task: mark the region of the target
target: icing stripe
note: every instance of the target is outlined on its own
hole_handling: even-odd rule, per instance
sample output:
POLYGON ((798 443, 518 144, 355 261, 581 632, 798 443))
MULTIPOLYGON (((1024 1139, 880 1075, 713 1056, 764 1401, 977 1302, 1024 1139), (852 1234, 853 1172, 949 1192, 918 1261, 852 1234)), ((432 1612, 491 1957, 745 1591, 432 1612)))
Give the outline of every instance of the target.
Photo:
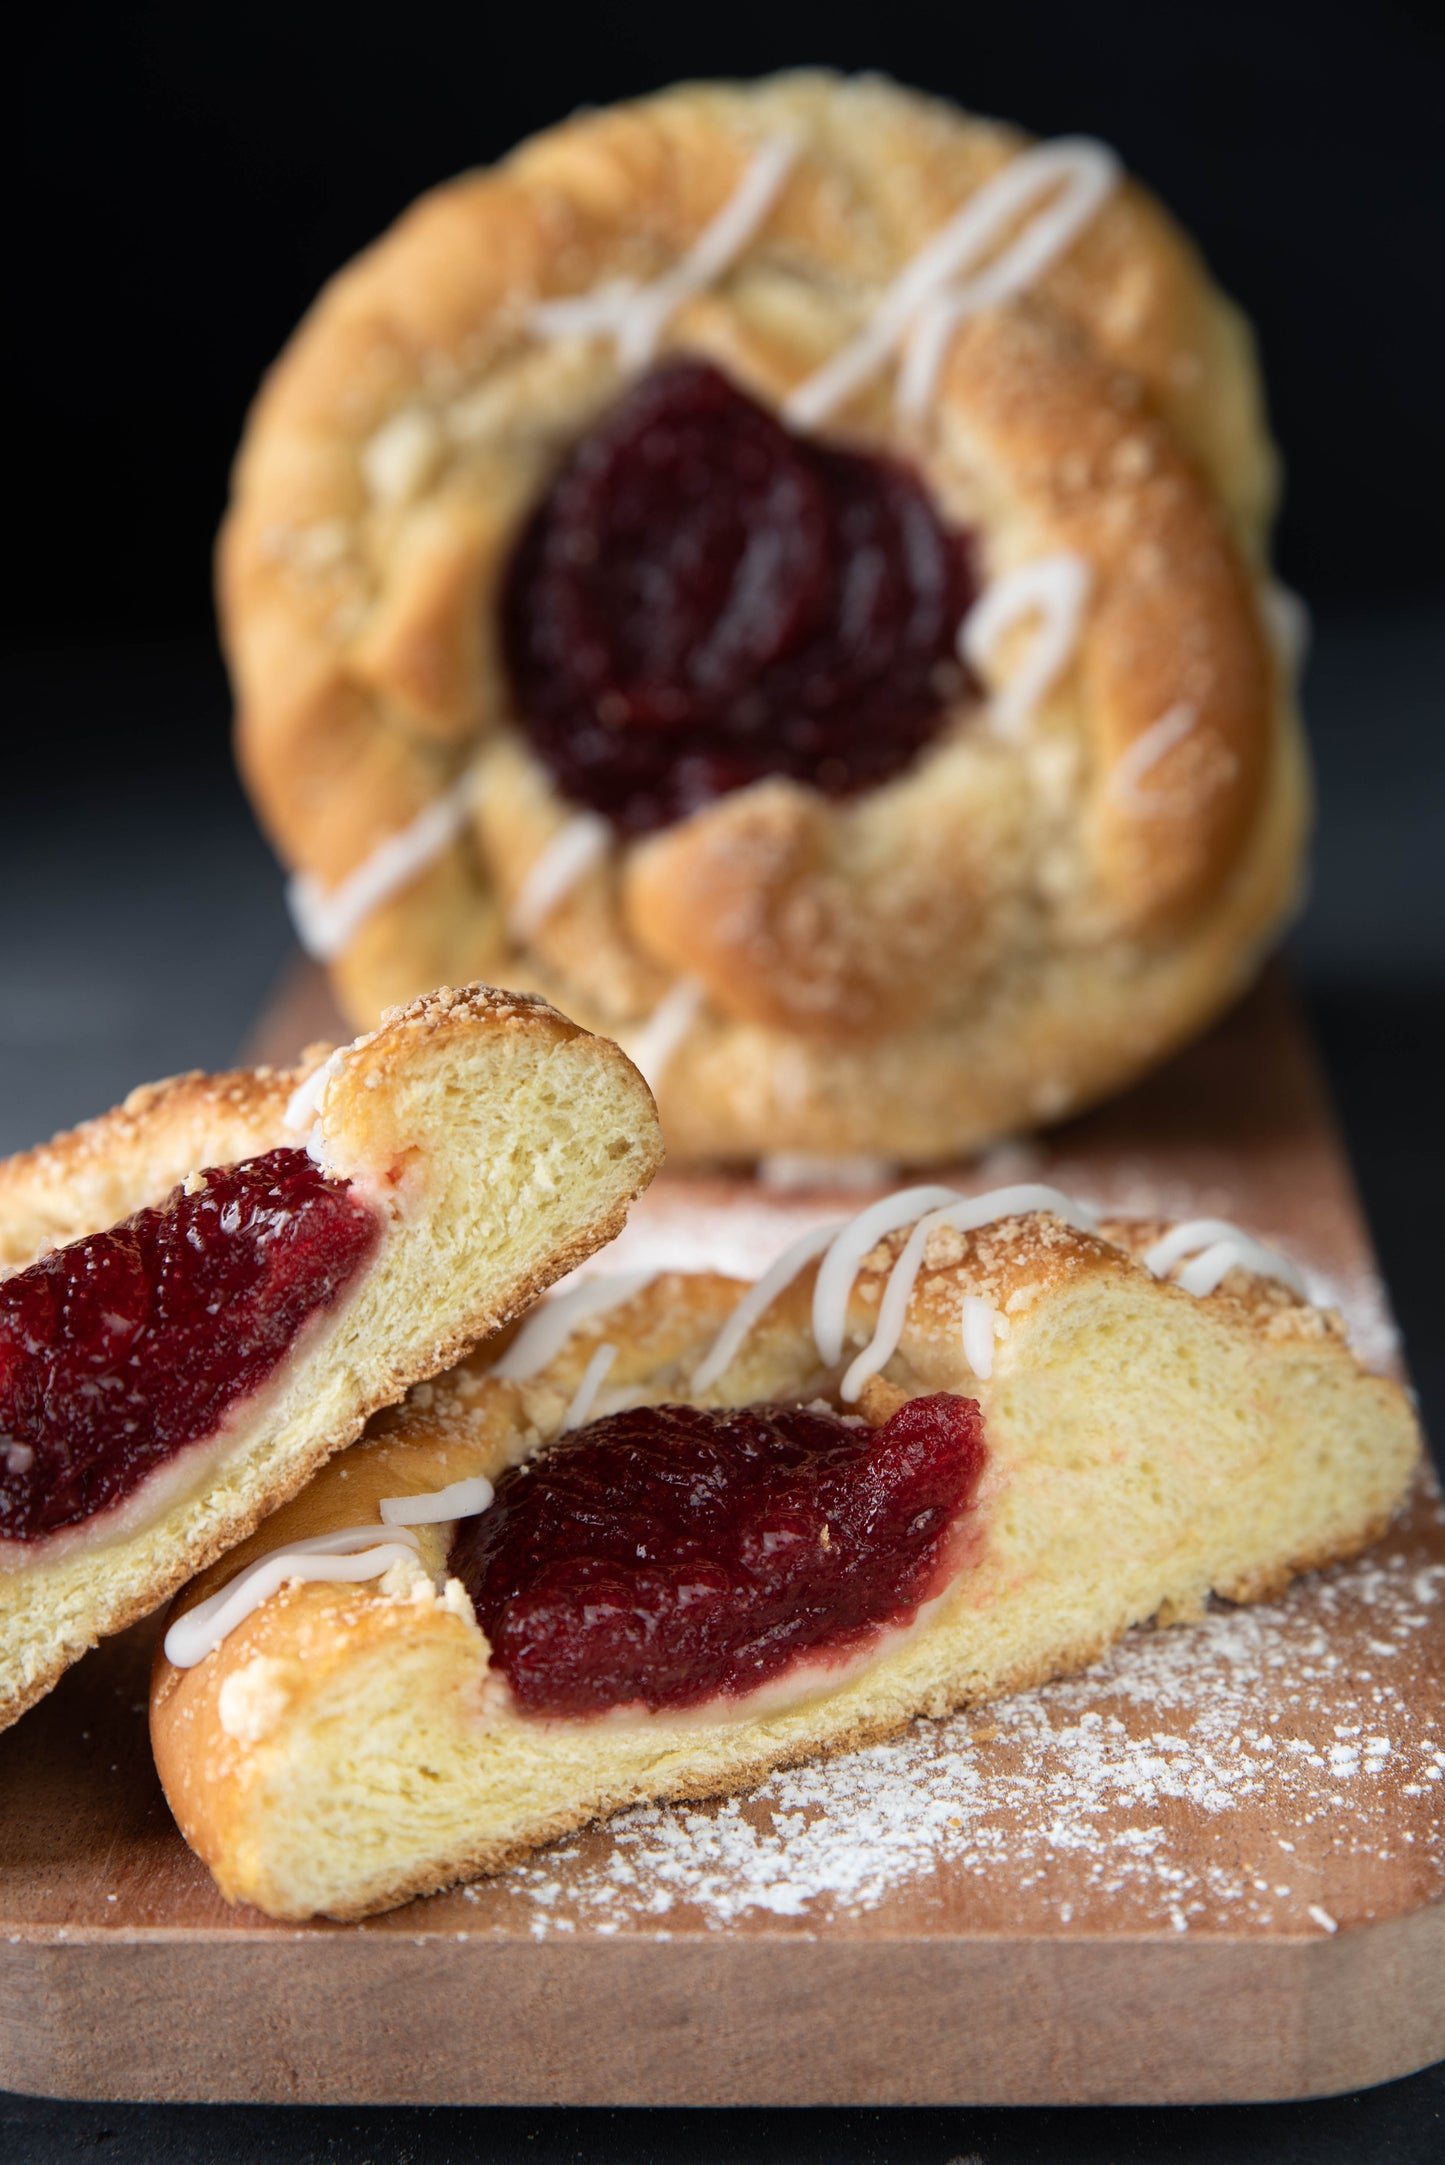
POLYGON ((1115 762, 1106 780, 1107 795, 1122 809, 1137 816, 1184 817, 1193 810, 1199 798, 1193 790, 1150 790, 1140 786, 1158 763, 1196 728, 1198 715, 1195 705, 1180 701, 1144 731, 1115 762))
POLYGON ((1144 1253, 1142 1263, 1157 1277, 1163 1277, 1185 1257, 1194 1257, 1176 1280, 1183 1290, 1202 1297, 1214 1291, 1230 1269, 1238 1265, 1261 1276, 1277 1278, 1306 1300, 1309 1296, 1303 1276, 1292 1262, 1261 1244, 1237 1225, 1221 1219, 1201 1219, 1179 1223, 1144 1253))
POLYGON ((563 1417, 561 1431, 570 1431, 584 1426, 590 1418, 596 1396, 617 1358, 617 1346, 605 1342, 598 1347, 592 1356, 563 1417))
POLYGON ((319 1117, 322 1102, 331 1081, 338 1071, 351 1046, 337 1048, 306 1077, 291 1094, 282 1115, 283 1126, 293 1131, 308 1129, 319 1117))
MULTIPOLYGON (((1097 1225, 1096 1213, 1044 1183, 1025 1183, 998 1189, 973 1199, 960 1198, 919 1218, 894 1264, 885 1287, 873 1339, 848 1368, 839 1390, 844 1401, 856 1401, 865 1383, 885 1366, 899 1345, 908 1307, 929 1237, 935 1229, 948 1226, 959 1232, 971 1232, 1002 1219, 1045 1210, 1080 1230, 1093 1231, 1097 1225)), ((984 1379, 985 1373, 970 1359, 974 1372, 984 1379)), ((991 1373, 992 1349, 990 1340, 987 1372, 991 1373)))
POLYGON ((845 1338, 847 1305, 863 1259, 881 1238, 938 1206, 961 1203, 962 1198, 955 1189, 934 1185, 921 1185, 899 1191, 862 1210, 839 1231, 821 1265, 815 1285, 812 1318, 815 1343, 825 1365, 832 1367, 841 1357, 845 1338))
POLYGON ((753 1328, 776 1298, 795 1280, 807 1263, 823 1252, 846 1228, 846 1222, 813 1229, 790 1244, 740 1300, 699 1367, 693 1372, 690 1387, 695 1394, 709 1389, 728 1368, 753 1328))
POLYGON ((766 140, 753 157, 734 192, 671 271, 646 286, 627 280, 611 280, 588 294, 539 303, 531 313, 530 326, 541 338, 605 337, 613 339, 621 365, 640 368, 652 359, 667 322, 688 300, 714 283, 731 265, 763 224, 797 157, 798 144, 780 137, 766 140))
POLYGON ((920 339, 922 358, 911 362, 910 395, 926 404, 949 337, 965 311, 1003 300, 1033 281, 1072 240, 1118 180, 1120 167, 1113 151, 1090 138, 1063 138, 1025 150, 975 192, 920 250, 885 291, 861 332, 791 393, 784 406, 785 416, 798 427, 817 427, 874 375, 906 340, 926 308, 933 318, 920 339), (1058 199, 1035 216, 993 262, 968 285, 949 296, 949 282, 972 270, 1017 217, 1031 210, 1038 195, 1059 187, 1058 199))
POLYGON ((380 1576, 396 1562, 415 1558, 418 1548, 416 1536, 401 1528, 386 1536, 380 1526, 346 1528, 290 1544, 254 1561, 214 1595, 194 1607, 170 1626, 164 1641, 165 1658, 177 1669, 193 1668, 243 1620, 291 1580, 357 1583, 380 1576))
POLYGON ((972 278, 939 293, 924 306, 909 333, 896 391, 900 413, 917 420, 931 407, 949 343, 963 321, 1024 291, 1069 247, 1117 184, 1121 171, 1113 151, 1089 139, 1064 139, 1024 155, 1035 162, 1026 174, 1019 173, 1022 158, 998 177, 1000 185, 1012 176, 1018 184, 1006 205, 1002 185, 987 241, 994 239, 1004 222, 1055 182, 1061 183, 1053 200, 1033 216, 1001 254, 972 278))
POLYGON ((477 783, 476 768, 470 768, 442 795, 426 806, 409 825, 386 838, 334 888, 326 889, 310 873, 298 872, 287 882, 286 897, 295 930, 305 951, 314 959, 327 963, 341 955, 369 916, 440 857, 467 825, 477 783))
POLYGON ((556 1293, 532 1311, 511 1343, 488 1372, 495 1377, 520 1382, 530 1381, 551 1363, 573 1332, 584 1322, 607 1314, 650 1285, 658 1274, 651 1269, 588 1277, 562 1293, 556 1293))
POLYGON ((678 1049, 700 1011, 705 989, 694 979, 682 979, 672 987, 642 1024, 628 1035, 624 1048, 655 1095, 678 1049))
POLYGON ((510 929, 516 938, 524 942, 533 937, 573 887, 610 848, 611 830, 607 821, 595 812, 586 811, 569 818, 555 831, 528 870, 510 913, 510 929))
POLYGON ((493 1485, 484 1475, 464 1478, 438 1490, 382 1499, 378 1507, 381 1520, 389 1527, 438 1524, 478 1515, 489 1507, 494 1497, 493 1485))
POLYGON ((1020 667, 990 698, 991 719, 998 734, 1015 740, 1023 735, 1039 704, 1076 651, 1091 580, 1087 562, 1073 552, 1061 552, 1021 565, 988 586, 965 618, 958 635, 959 656, 980 676, 992 679, 994 658, 1006 634, 1022 621, 1035 616, 1040 620, 1020 667))
POLYGON ((965 1358, 976 1377, 981 1381, 990 1381, 993 1367, 996 1315, 991 1305, 980 1296, 968 1292, 964 1297, 962 1308, 962 1339, 965 1358))

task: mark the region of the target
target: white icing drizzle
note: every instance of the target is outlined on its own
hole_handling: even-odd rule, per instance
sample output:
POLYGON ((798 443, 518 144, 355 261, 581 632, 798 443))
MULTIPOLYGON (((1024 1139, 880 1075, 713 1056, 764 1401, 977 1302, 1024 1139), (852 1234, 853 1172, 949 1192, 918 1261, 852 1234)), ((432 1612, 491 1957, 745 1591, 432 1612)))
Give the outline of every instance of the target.
POLYGON ((957 1190, 932 1184, 906 1188, 869 1206, 840 1228, 820 1267, 814 1289, 812 1323, 814 1339, 824 1364, 831 1367, 840 1359, 844 1345, 847 1305, 863 1259, 881 1238, 936 1208, 963 1201, 957 1190))
MULTIPOLYGON (((1005 1186, 969 1199, 948 1188, 922 1184, 879 1200, 843 1223, 811 1230, 788 1247, 740 1300, 690 1381, 694 1394, 710 1388, 727 1369, 764 1313, 810 1261, 821 1256, 813 1297, 812 1330, 821 1361, 830 1368, 842 1357, 849 1299, 864 1257, 884 1236, 911 1222, 912 1229, 888 1276, 872 1339, 845 1371, 838 1394, 845 1403, 855 1401, 870 1378, 880 1372, 896 1350, 930 1235, 941 1226, 968 1233, 1003 1219, 1045 1211, 1081 1231, 1096 1232, 1099 1218, 1092 1209, 1048 1184, 1027 1182, 1005 1186)), ((1210 1293, 1234 1264, 1281 1279, 1306 1298, 1304 1283, 1294 1266, 1224 1220, 1199 1220, 1178 1226, 1151 1248, 1142 1260, 1159 1277, 1185 1256, 1195 1256, 1177 1282, 1190 1293, 1210 1293)), ((962 1324, 965 1357, 980 1382, 991 1378, 999 1322, 990 1303, 971 1292, 964 1297, 962 1324)))
POLYGON ((322 1102, 331 1081, 351 1047, 338 1047, 291 1093, 282 1116, 284 1126, 293 1131, 311 1128, 319 1117, 322 1102))
POLYGON ((414 499, 430 482, 445 453, 443 430, 435 416, 420 407, 406 407, 393 414, 367 441, 359 455, 362 473, 371 501, 389 509, 402 507, 414 499))
POLYGON ((617 1358, 617 1347, 605 1342, 597 1348, 589 1361, 563 1417, 561 1428, 564 1432, 582 1427, 590 1419, 597 1394, 617 1358))
POLYGON ((765 1312, 810 1261, 819 1256, 845 1229, 846 1221, 810 1230, 788 1246, 740 1300, 700 1365, 692 1375, 690 1388, 695 1395, 711 1387, 731 1364, 749 1334, 765 1312))
MULTIPOLYGON (((1258 1266, 1268 1253, 1252 1242, 1223 1239, 1206 1248, 1181 1270, 1177 1281, 1182 1290, 1198 1297, 1204 1297, 1212 1293, 1235 1264, 1249 1268, 1258 1266)), ((1277 1267, 1260 1271, 1260 1275, 1281 1277, 1283 1273, 1277 1267)))
POLYGON ((981 1382, 990 1380, 993 1369, 996 1315, 992 1306, 980 1296, 971 1292, 964 1295, 961 1318, 963 1351, 973 1373, 981 1382))
MULTIPOLYGON (((840 1387, 840 1397, 847 1403, 858 1398, 865 1383, 885 1366, 899 1344, 908 1307, 929 1238, 935 1229, 948 1226, 959 1232, 972 1232, 999 1220, 1038 1211, 1047 1211, 1080 1230, 1093 1231, 1098 1223, 1095 1213, 1051 1186, 1025 1182, 966 1199, 954 1194, 951 1201, 919 1218, 891 1270, 880 1306, 873 1339, 848 1368, 840 1387)), ((850 1277, 836 1318, 836 1338, 841 1352, 847 1301, 854 1280, 850 1277)), ((990 1321, 986 1372, 969 1356, 975 1373, 984 1379, 992 1368, 992 1325, 990 1321)), ((969 1315, 965 1309, 964 1329, 969 1332, 969 1315)))
POLYGON ((666 1071, 702 1006, 705 989, 696 981, 684 977, 672 987, 642 1025, 628 1035, 624 1048, 655 1094, 666 1071))
POLYGON ((292 1543, 252 1562, 216 1594, 195 1606, 170 1626, 164 1641, 165 1658, 177 1669, 192 1668, 223 1642, 226 1636, 284 1585, 292 1581, 325 1581, 356 1583, 382 1576, 393 1564, 415 1556, 419 1547, 416 1536, 401 1528, 380 1539, 381 1527, 351 1527, 292 1543))
POLYGON ((556 1294, 532 1311, 513 1340, 489 1371, 493 1376, 518 1382, 529 1382, 551 1363, 573 1332, 588 1320, 605 1315, 643 1290, 657 1275, 655 1270, 649 1269, 585 1278, 564 1293, 556 1294))
POLYGON ((166 1635, 163 1652, 174 1668, 189 1669, 218 1647, 234 1629, 285 1585, 294 1582, 362 1583, 383 1576, 394 1565, 417 1557, 420 1543, 410 1527, 444 1523, 480 1514, 494 1501, 493 1484, 483 1475, 468 1477, 436 1491, 384 1499, 378 1504, 382 1525, 349 1527, 290 1543, 255 1560, 212 1596, 179 1618, 166 1635))
POLYGON ((404 828, 386 838, 334 888, 326 889, 310 873, 297 873, 287 883, 286 898, 295 929, 305 951, 316 960, 329 963, 344 951, 369 916, 438 858, 465 827, 473 801, 477 778, 475 768, 469 768, 448 790, 429 804, 404 828))
POLYGON ((1265 581, 1260 590, 1260 604, 1267 632, 1278 656, 1296 674, 1302 669, 1308 657, 1312 639, 1312 619, 1309 606, 1299 594, 1281 582, 1272 579, 1265 581))
POLYGON ((1119 161, 1108 147, 1089 139, 1066 139, 1025 154, 989 185, 1000 190, 987 240, 990 244, 1004 223, 1056 182, 1060 184, 1052 201, 1035 214, 1000 255, 972 278, 933 297, 925 305, 909 333, 898 382, 897 401, 902 414, 919 419, 932 405, 939 374, 952 336, 962 321, 1025 290, 1069 247, 1115 187, 1120 176, 1119 161), (1015 183, 1011 200, 1004 201, 1010 179, 1015 183), (1029 158, 1035 162, 1026 174, 1018 170, 1029 158))
POLYGON ((798 154, 798 144, 787 138, 774 136, 761 144, 732 195, 704 228, 687 252, 672 269, 646 286, 626 279, 608 281, 591 293, 537 304, 529 320, 534 333, 543 338, 604 337, 613 339, 619 360, 624 367, 642 367, 651 360, 668 321, 690 298, 714 284, 745 249, 766 218, 798 154))
POLYGON ((1142 1256, 1143 1263, 1156 1277, 1164 1277, 1184 1257, 1193 1257, 1176 1281, 1182 1289, 1201 1298, 1214 1291, 1231 1268, 1239 1266, 1261 1276, 1277 1278, 1306 1300, 1309 1296, 1303 1276, 1292 1262, 1264 1246, 1232 1222, 1219 1219, 1199 1219, 1177 1224, 1142 1256))
POLYGON ((569 818, 551 837, 529 869, 510 913, 510 931, 523 942, 534 936, 561 901, 610 847, 611 830, 605 818, 588 810, 569 818))
POLYGON ((529 313, 528 326, 535 336, 548 342, 565 339, 612 338, 620 348, 636 301, 647 289, 626 278, 607 279, 587 293, 538 302, 529 313))
POLYGON ((438 1524, 478 1515, 488 1509, 494 1498, 493 1484, 484 1475, 463 1478, 438 1490, 382 1499, 378 1507, 381 1520, 389 1527, 438 1524))
POLYGON ((883 294, 867 324, 833 358, 794 389, 783 407, 787 419, 798 427, 816 427, 852 395, 915 333, 899 383, 900 404, 915 414, 928 405, 948 340, 964 315, 1001 301, 1029 285, 1073 240, 1116 183, 1121 168, 1110 148, 1089 138, 1064 138, 1023 151, 971 196, 910 261, 883 294), (1052 189, 1056 198, 1033 216, 992 262, 961 286, 950 289, 952 281, 975 269, 1012 223, 1052 189))
POLYGON ((1077 645, 1091 580, 1085 559, 1071 552, 1059 552, 1018 566, 988 586, 963 621, 958 637, 959 656, 982 677, 992 678, 994 661, 1005 634, 1021 621, 1036 616, 1039 625, 1019 668, 991 697, 990 712, 993 726, 1001 736, 1016 740, 1023 735, 1040 701, 1072 658, 1077 645))
POLYGON ((1122 809, 1140 816, 1183 816, 1192 810, 1197 800, 1194 791, 1147 789, 1142 786, 1145 778, 1170 751, 1193 731, 1198 721, 1197 708, 1190 702, 1179 702, 1141 733, 1118 759, 1109 774, 1106 786, 1108 795, 1122 809))

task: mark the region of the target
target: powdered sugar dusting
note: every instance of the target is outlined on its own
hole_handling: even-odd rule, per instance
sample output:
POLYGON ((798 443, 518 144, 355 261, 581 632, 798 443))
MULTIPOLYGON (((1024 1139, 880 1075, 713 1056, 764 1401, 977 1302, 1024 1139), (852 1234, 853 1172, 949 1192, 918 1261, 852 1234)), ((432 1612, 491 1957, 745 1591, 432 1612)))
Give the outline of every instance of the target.
POLYGON ((721 1930, 743 1919, 834 1931, 899 1902, 937 1929, 1047 1933, 1078 1929, 1320 1933, 1398 1909, 1404 1859, 1412 1902, 1445 1892, 1445 1721, 1436 1690, 1445 1635, 1445 1537, 1437 1505, 1426 1498, 1384 1548, 1356 1565, 1308 1578, 1271 1606, 1216 1609, 1196 1624, 1136 1632, 1083 1675, 939 1722, 919 1721, 894 1740, 775 1775, 749 1796, 707 1805, 641 1806, 472 1892, 497 1926, 534 1934, 721 1930))

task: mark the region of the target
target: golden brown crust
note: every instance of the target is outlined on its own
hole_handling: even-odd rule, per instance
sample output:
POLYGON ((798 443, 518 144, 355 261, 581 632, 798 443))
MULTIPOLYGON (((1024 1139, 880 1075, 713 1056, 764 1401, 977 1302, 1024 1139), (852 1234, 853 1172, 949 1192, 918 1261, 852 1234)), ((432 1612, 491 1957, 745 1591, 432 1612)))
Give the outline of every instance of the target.
POLYGON ((1203 490, 1165 424, 1148 412, 1132 379, 1083 350, 1077 332, 1025 300, 1007 314, 966 325, 949 352, 947 382, 994 462, 1011 473, 1029 515, 1093 567, 1098 587, 1083 643, 1082 664, 1092 766, 1101 784, 1088 814, 1097 822, 1096 871, 1129 930, 1155 935, 1179 925, 1217 895, 1225 869, 1237 861, 1260 804, 1270 758, 1278 685, 1255 592, 1219 505, 1203 490), (1190 733, 1149 769, 1147 793, 1123 794, 1107 786, 1125 756, 1160 718, 1182 704, 1193 712, 1190 733))
POLYGON ((675 1153, 743 1158, 771 1148, 855 1148, 911 1159, 963 1148, 1114 1087, 1204 1022, 1232 995, 1292 902, 1304 828, 1299 749, 1286 670, 1266 651, 1254 578, 1275 483, 1247 335, 1166 216, 1132 183, 1120 189, 1028 295, 970 321, 952 341, 932 422, 900 422, 885 377, 852 400, 835 427, 916 461, 947 511, 978 533, 988 576, 1061 549, 1081 556, 1094 585, 1079 657, 1041 707, 1027 743, 1005 741, 965 706, 900 781, 844 804, 780 783, 742 791, 645 844, 617 845, 525 938, 507 925, 529 871, 570 813, 513 723, 492 629, 499 574, 514 535, 564 450, 625 381, 605 344, 539 344, 525 328, 534 301, 668 270, 735 189, 760 139, 786 132, 801 151, 763 230, 729 275, 677 313, 662 348, 710 354, 766 401, 780 399, 856 330, 888 279, 1027 138, 878 81, 805 73, 750 86, 696 85, 564 123, 498 166, 435 190, 329 286, 266 383, 249 426, 220 552, 220 587, 247 783, 284 855, 331 888, 478 759, 476 811, 456 840, 360 926, 333 967, 343 1003, 363 1021, 394 993, 457 971, 525 977, 614 1035, 635 1028, 679 978, 706 995, 662 1108, 675 1153), (1120 761, 1159 720, 1187 709, 1191 724, 1137 785, 1120 761), (818 1053, 852 1061, 855 1140, 836 1137, 828 1070, 818 1053), (1121 1031, 1106 987, 1124 975, 1137 1028, 1121 1031))
POLYGON ((310 1047, 293 1072, 266 1068, 209 1075, 197 1071, 136 1088, 118 1107, 0 1163, 0 1266, 12 1268, 31 1262, 42 1248, 85 1236, 164 1196, 187 1172, 208 1164, 224 1164, 271 1148, 284 1138, 282 1115, 292 1090, 332 1049, 310 1047))
MULTIPOLYGON (((0 1565, 0 1727, 37 1700, 90 1644, 146 1615, 285 1503, 377 1413, 533 1303, 549 1285, 615 1235, 662 1155, 647 1088, 615 1045, 590 1037, 538 999, 477 985, 439 991, 388 1013, 378 1029, 335 1056, 313 1131, 325 1164, 372 1195, 383 1221, 382 1241, 360 1275, 217 1440, 195 1446, 111 1517, 0 1565)), ((324 1048, 312 1048, 296 1070, 189 1076, 134 1092, 122 1108, 0 1167, 5 1253, 21 1267, 40 1245, 75 1238, 161 1200, 188 1173, 303 1140, 283 1119, 294 1088, 318 1067, 324 1048)))
MULTIPOLYGON (((698 1726, 650 1716, 640 1732, 603 1723, 531 1723, 484 1693, 489 1651, 462 1602, 436 1596, 453 1529, 426 1529, 414 1585, 294 1586, 262 1607, 197 1667, 181 1673, 157 1657, 151 1729, 163 1782, 182 1829, 228 1893, 282 1915, 359 1916, 512 1861, 541 1843, 635 1800, 710 1796, 746 1787, 772 1768, 883 1737, 918 1713, 936 1715, 1083 1668, 1134 1623, 1196 1615, 1211 1592, 1233 1601, 1263 1599, 1299 1572, 1354 1555, 1382 1530, 1415 1476, 1419 1438, 1402 1391, 1360 1369, 1337 1327, 1277 1282, 1237 1271, 1203 1301, 1153 1277, 1136 1261, 1161 1228, 1122 1222, 1096 1237, 1040 1214, 930 1239, 897 1352, 862 1404, 872 1421, 921 1391, 959 1389, 982 1402, 989 1453, 971 1562, 928 1627, 820 1698, 769 1708, 766 1720, 713 1709, 698 1726), (405 1796, 407 1752, 420 1752, 446 1808, 424 1838, 380 1795, 405 1796), (964 1295, 985 1298, 1001 1321, 994 1375, 977 1378, 961 1350, 964 1295), (366 1760, 361 1724, 388 1740, 386 1780, 366 1760), (401 1670, 422 1711, 406 1726, 394 1717, 401 1670)), ((239 1552, 186 1591, 179 1614, 263 1551, 340 1524, 367 1523, 383 1495, 426 1492, 478 1471, 491 1476, 545 1445, 599 1342, 618 1346, 607 1389, 650 1400, 692 1397, 688 1379, 743 1289, 721 1276, 667 1274, 616 1308, 579 1326, 555 1360, 528 1384, 491 1376, 497 1343, 410 1396, 239 1552)), ((811 1338, 812 1271, 784 1291, 701 1402, 793 1401, 837 1389, 811 1338)), ((870 1334, 905 1228, 866 1257, 849 1309, 848 1358, 870 1334)))

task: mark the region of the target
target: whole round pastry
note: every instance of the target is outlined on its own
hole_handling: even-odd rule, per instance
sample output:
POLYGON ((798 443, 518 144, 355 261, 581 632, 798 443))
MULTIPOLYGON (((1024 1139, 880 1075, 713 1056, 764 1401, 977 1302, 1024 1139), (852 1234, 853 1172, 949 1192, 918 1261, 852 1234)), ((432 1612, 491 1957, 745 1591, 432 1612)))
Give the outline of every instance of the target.
POLYGON ((628 1046, 653 1081, 674 1157, 744 1160, 779 1149, 927 1161, 1056 1116, 1120 1087, 1205 1024, 1245 982, 1295 896, 1307 816, 1305 764, 1263 551, 1276 480, 1247 328, 1161 210, 1092 142, 1043 144, 878 80, 806 72, 749 86, 695 85, 573 120, 428 196, 327 288, 266 383, 249 424, 219 555, 243 772, 294 878, 297 919, 357 1022, 435 982, 474 976, 533 986, 628 1046))

